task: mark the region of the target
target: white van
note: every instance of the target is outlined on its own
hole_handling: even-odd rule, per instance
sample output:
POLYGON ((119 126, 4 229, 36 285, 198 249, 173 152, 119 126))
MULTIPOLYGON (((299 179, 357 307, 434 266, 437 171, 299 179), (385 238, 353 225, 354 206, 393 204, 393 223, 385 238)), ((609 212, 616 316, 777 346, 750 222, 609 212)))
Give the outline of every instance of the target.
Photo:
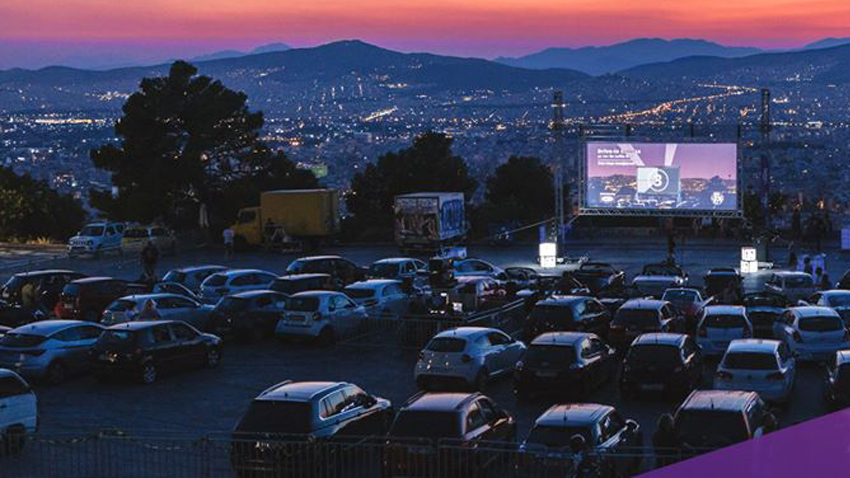
POLYGON ((37 398, 26 381, 16 373, 6 369, 0 369, 0 448, 3 452, 14 455, 20 453, 24 445, 26 436, 35 432, 38 426, 37 398))

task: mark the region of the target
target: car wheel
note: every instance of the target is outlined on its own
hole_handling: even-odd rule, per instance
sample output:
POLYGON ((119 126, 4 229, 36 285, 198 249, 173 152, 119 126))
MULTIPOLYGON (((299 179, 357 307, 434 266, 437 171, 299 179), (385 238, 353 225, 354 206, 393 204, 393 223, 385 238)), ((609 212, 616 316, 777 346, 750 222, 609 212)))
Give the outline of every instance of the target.
POLYGON ((8 456, 17 456, 22 452, 26 441, 26 433, 24 428, 19 426, 13 426, 8 429, 2 439, 2 454, 8 456))
POLYGON ((61 384, 67 377, 67 371, 65 367, 62 363, 58 361, 53 361, 48 367, 46 374, 46 378, 49 383, 55 385, 61 384))
POLYGON ((205 360, 205 364, 207 368, 214 368, 218 366, 220 362, 221 355, 220 354, 220 350, 216 347, 211 347, 206 354, 205 360))
POLYGON ((324 327, 320 332, 318 339, 320 345, 325 346, 331 346, 335 344, 336 340, 336 335, 334 331, 329 327, 324 327))
POLYGON ((483 391, 485 388, 489 379, 489 372, 486 367, 482 367, 479 371, 475 378, 473 385, 474 389, 478 391, 483 391))
POLYGON ((155 365, 152 361, 148 361, 142 365, 142 368, 140 378, 142 383, 146 384, 150 384, 155 382, 157 378, 157 369, 155 365))

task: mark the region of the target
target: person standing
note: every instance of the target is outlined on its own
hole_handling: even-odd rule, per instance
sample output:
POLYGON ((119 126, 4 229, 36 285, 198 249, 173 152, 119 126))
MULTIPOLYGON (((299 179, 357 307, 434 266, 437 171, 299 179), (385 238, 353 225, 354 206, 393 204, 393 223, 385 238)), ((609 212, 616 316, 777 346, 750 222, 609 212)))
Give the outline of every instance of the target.
POLYGON ((149 299, 144 302, 143 307, 138 316, 137 315, 137 320, 157 320, 161 319, 161 315, 159 314, 158 310, 154 301, 149 299))
POLYGON ((222 233, 223 240, 225 249, 225 258, 228 259, 232 257, 234 253, 234 248, 235 232, 228 226, 222 233))
POLYGON ((149 239, 141 252, 141 259, 144 277, 147 282, 156 282, 156 267, 159 257, 159 250, 149 239))

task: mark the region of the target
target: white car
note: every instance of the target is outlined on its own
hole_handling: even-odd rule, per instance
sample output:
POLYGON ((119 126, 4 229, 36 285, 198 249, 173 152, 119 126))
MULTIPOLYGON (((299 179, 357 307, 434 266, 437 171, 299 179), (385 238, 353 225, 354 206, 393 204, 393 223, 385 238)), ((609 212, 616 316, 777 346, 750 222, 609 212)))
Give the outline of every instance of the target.
POLYGON ((7 369, 0 369, 0 450, 6 450, 14 455, 20 453, 26 440, 26 435, 36 433, 38 426, 38 411, 37 398, 27 382, 19 375, 7 369))
POLYGON ((140 294, 122 297, 111 303, 104 312, 100 323, 109 326, 125 322, 137 320, 139 314, 142 310, 146 301, 152 300, 161 319, 166 320, 176 320, 185 322, 201 330, 205 330, 211 313, 215 309, 213 305, 200 303, 190 298, 181 295, 169 293, 157 293, 153 294, 140 294))
POLYGON ((659 299, 668 288, 677 287, 681 287, 687 284, 688 280, 688 276, 682 269, 675 265, 664 263, 657 263, 655 264, 649 264, 643 267, 641 274, 633 278, 632 285, 643 294, 650 295, 659 299))
POLYGON ((227 267, 216 265, 202 265, 200 266, 193 266, 170 270, 162 279, 163 282, 175 282, 183 285, 193 292, 198 293, 203 282, 206 278, 215 273, 226 271, 227 267))
POLYGON ((275 336, 282 338, 315 338, 325 345, 333 344, 340 337, 354 334, 360 330, 368 316, 365 307, 358 305, 343 293, 328 291, 307 291, 292 295, 287 301, 286 308, 281 319, 276 323, 275 336))
POLYGON ((278 277, 274 274, 267 271, 252 269, 234 269, 215 273, 207 277, 201 284, 199 295, 202 301, 206 303, 215 303, 225 296, 243 292, 269 289, 271 285, 278 277))
POLYGON ((494 377, 512 373, 526 349, 525 345, 497 329, 478 327, 460 327, 439 333, 430 340, 421 353, 415 368, 414 375, 417 385, 421 389, 437 388, 444 385, 462 384, 480 390, 494 377))
POLYGON ((745 307, 741 306, 716 305, 704 307, 697 328, 697 343, 704 355, 712 356, 718 356, 723 354, 732 340, 751 338, 753 333, 753 327, 747 316, 745 307))
POLYGON ((817 292, 808 298, 805 305, 814 305, 833 308, 839 314, 846 323, 850 323, 850 290, 835 289, 817 292))
POLYGON ((764 401, 786 403, 792 392, 795 381, 796 366, 794 357, 786 343, 775 340, 753 339, 732 340, 718 367, 714 380, 714 388, 718 390, 731 390, 756 391, 764 401))
POLYGON ((774 337, 787 343, 794 354, 801 360, 823 361, 831 359, 837 350, 850 348, 850 336, 839 314, 832 308, 816 306, 803 306, 788 308, 774 324, 774 337))
POLYGON ((809 298, 816 290, 814 281, 811 275, 804 272, 788 271, 780 271, 773 274, 767 281, 764 287, 766 291, 775 293, 786 297, 789 302, 792 303, 809 298))
POLYGON ((454 268, 454 275, 457 277, 488 277, 499 280, 507 280, 507 275, 504 270, 488 262, 478 259, 465 259, 455 263, 454 268))
POLYGON ((372 316, 390 318, 397 318, 407 312, 408 296, 402 289, 401 282, 397 280, 381 279, 374 279, 354 283, 346 287, 343 292, 356 303, 365 307, 368 313, 372 316))
POLYGON ((117 252, 123 255, 122 242, 122 236, 124 229, 124 223, 98 222, 88 224, 73 237, 69 239, 68 246, 68 255, 72 257, 84 254, 90 254, 97 257, 107 252, 117 252))

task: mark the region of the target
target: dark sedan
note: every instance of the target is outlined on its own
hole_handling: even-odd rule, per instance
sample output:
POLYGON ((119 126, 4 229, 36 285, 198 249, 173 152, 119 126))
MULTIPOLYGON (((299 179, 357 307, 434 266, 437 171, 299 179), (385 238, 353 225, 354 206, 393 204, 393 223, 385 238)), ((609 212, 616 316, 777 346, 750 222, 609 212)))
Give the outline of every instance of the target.
POLYGON ((276 325, 282 317, 286 307, 287 295, 274 291, 263 290, 245 292, 225 297, 215 306, 212 313, 208 330, 220 336, 230 336, 254 340, 273 336, 276 325))
POLYGON ((620 389, 622 398, 630 398, 641 392, 658 392, 683 396, 700 385, 703 375, 703 358, 693 338, 683 334, 659 333, 650 333, 639 336, 630 347, 624 361, 620 381, 620 389))
POLYGON ((606 288, 613 287, 621 287, 625 285, 626 278, 624 271, 616 269, 609 264, 600 262, 586 262, 581 265, 573 274, 576 279, 589 288, 592 293, 596 293, 606 288))

